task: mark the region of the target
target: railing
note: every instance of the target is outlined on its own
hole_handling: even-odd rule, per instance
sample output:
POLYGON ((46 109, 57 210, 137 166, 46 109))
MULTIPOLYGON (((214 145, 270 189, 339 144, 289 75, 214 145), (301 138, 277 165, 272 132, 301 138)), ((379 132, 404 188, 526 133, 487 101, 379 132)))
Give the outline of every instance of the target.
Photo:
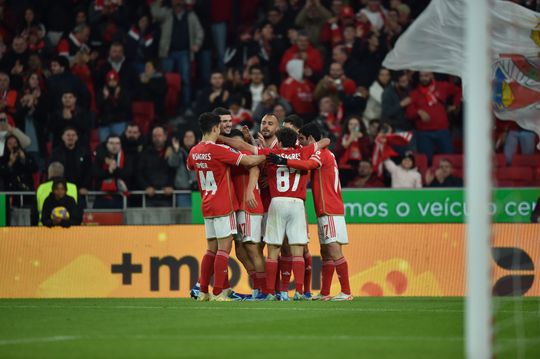
MULTIPOLYGON (((96 196, 107 196, 114 195, 122 197, 122 210, 128 209, 128 198, 135 196, 142 196, 142 201, 141 208, 146 208, 147 195, 145 191, 129 191, 129 197, 118 193, 113 193, 101 191, 90 191, 84 195, 79 194, 79 196, 83 196, 87 197, 87 209, 89 203, 93 203, 96 196)), ((0 195, 11 196, 18 196, 22 204, 24 197, 35 196, 36 192, 11 191, 13 192, 0 192, 0 195)), ((191 195, 191 190, 174 190, 171 196, 172 203, 172 207, 176 208, 177 201, 176 200, 176 194, 187 194, 191 195)), ((156 190, 154 195, 163 195, 166 193, 162 190, 156 190)), ((138 208, 137 206, 134 208, 138 208)))

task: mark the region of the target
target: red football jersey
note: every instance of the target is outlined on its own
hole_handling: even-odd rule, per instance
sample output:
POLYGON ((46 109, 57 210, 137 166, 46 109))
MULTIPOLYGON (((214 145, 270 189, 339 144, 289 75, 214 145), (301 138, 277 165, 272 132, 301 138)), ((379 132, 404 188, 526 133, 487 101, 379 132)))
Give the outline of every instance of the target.
MULTIPOLYGON (((278 166, 267 162, 266 171, 271 198, 278 197, 290 197, 305 200, 308 175, 308 171, 300 171, 283 165, 278 166)), ((284 158, 300 160, 307 160, 314 154, 317 149, 317 144, 312 144, 308 146, 300 148, 291 148, 281 149, 277 148, 271 149, 259 149, 258 154, 263 155, 267 155, 273 153, 284 158)))
POLYGON ((342 198, 341 187, 338 168, 334 154, 326 148, 315 153, 311 158, 319 163, 319 168, 311 171, 311 182, 315 209, 317 217, 325 215, 344 215, 344 206, 342 198))
MULTIPOLYGON (((261 167, 261 172, 259 182, 260 193, 265 213, 267 212, 271 201, 271 197, 270 193, 269 188, 268 186, 264 187, 261 184, 263 177, 266 181, 266 171, 265 169, 267 165, 265 161, 261 167)), ((270 146, 270 149, 276 148, 278 141, 276 137, 270 146)), ((259 147, 258 150, 262 150, 262 147, 259 147)))
POLYGON ((238 204, 230 174, 230 166, 239 166, 241 158, 245 155, 227 146, 208 141, 206 142, 201 142, 191 149, 187 162, 188 169, 196 171, 197 179, 202 199, 202 213, 204 218, 218 217, 225 216, 237 210, 238 204))
MULTIPOLYGON (((257 202, 257 208, 250 208, 247 203, 247 189, 249 181, 249 170, 242 166, 237 167, 233 167, 231 171, 234 188, 239 206, 238 210, 248 212, 246 213, 261 215, 264 213, 264 209, 261 198, 258 186, 254 189, 254 195, 257 202)), ((252 153, 245 152, 243 153, 248 155, 252 153)))

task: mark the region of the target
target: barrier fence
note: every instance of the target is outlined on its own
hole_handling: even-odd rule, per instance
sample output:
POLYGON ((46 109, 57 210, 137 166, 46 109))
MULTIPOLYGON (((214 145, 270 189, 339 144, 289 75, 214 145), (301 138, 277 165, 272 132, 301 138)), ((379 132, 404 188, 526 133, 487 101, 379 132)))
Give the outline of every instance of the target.
MULTIPOLYGON (((0 229, 0 298, 99 297, 187 297, 191 286, 196 282, 199 271, 200 259, 205 251, 204 227, 200 225, 178 225, 174 226, 117 226, 58 228, 41 228, 17 227, 0 229)), ((396 225, 374 224, 348 225, 350 245, 343 247, 348 260, 353 294, 357 296, 461 296, 465 294, 465 259, 464 224, 406 224, 396 225)), ((533 224, 494 224, 493 229, 493 290, 496 295, 540 296, 540 226, 533 224)), ((229 261, 231 282, 239 292, 248 293, 250 289, 246 272, 234 258, 229 261)), ((319 289, 321 264, 315 225, 310 225, 311 238, 310 249, 313 255, 313 288, 316 293, 319 289)), ((335 276, 332 293, 339 292, 338 280, 335 276)))

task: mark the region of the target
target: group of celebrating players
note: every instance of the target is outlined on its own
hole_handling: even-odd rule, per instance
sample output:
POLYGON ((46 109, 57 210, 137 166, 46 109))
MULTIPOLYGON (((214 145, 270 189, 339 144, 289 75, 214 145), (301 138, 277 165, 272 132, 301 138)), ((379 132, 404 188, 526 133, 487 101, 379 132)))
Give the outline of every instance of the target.
POLYGON ((191 149, 187 162, 188 169, 195 170, 202 199, 202 207, 208 248, 202 259, 199 281, 190 294, 199 301, 227 301, 244 299, 230 288, 228 274, 228 259, 234 242, 236 256, 246 269, 252 281, 253 290, 247 299, 256 300, 289 300, 288 290, 292 272, 296 290, 292 300, 323 300, 344 301, 353 299, 350 289, 347 262, 340 247, 348 242, 338 169, 334 154, 326 148, 330 143, 329 139, 321 139, 321 132, 317 125, 312 123, 302 126, 302 119, 292 114, 281 124, 275 115, 269 114, 262 117, 260 132, 255 141, 247 128, 232 130, 232 117, 229 111, 218 107, 215 111, 200 114, 199 123, 203 136, 202 141, 191 149), (318 220, 318 234, 321 247, 322 267, 322 284, 320 294, 311 297, 311 256, 308 249, 309 236, 305 209, 306 187, 310 176, 315 209, 318 220), (332 297, 330 291, 334 270, 337 274, 342 292, 332 297), (212 292, 208 290, 212 275, 214 276, 212 292), (266 259, 263 254, 265 243, 268 249, 266 259))

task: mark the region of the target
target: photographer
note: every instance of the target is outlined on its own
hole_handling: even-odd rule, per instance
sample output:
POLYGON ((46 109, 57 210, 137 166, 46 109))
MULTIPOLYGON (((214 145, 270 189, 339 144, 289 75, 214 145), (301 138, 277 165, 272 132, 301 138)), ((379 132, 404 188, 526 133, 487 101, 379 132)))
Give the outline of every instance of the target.
POLYGON ((329 73, 320 80, 316 86, 314 94, 317 101, 326 96, 330 97, 334 103, 337 109, 341 103, 340 96, 352 96, 356 91, 356 85, 354 81, 346 77, 342 65, 337 62, 330 64, 329 73))
POLYGON ((37 166, 32 156, 27 155, 22 149, 18 140, 17 137, 12 134, 6 137, 5 142, 5 146, 3 154, 0 158, 0 176, 4 185, 4 188, 0 188, 3 191, 34 191, 34 186, 32 174, 37 170, 37 166))

